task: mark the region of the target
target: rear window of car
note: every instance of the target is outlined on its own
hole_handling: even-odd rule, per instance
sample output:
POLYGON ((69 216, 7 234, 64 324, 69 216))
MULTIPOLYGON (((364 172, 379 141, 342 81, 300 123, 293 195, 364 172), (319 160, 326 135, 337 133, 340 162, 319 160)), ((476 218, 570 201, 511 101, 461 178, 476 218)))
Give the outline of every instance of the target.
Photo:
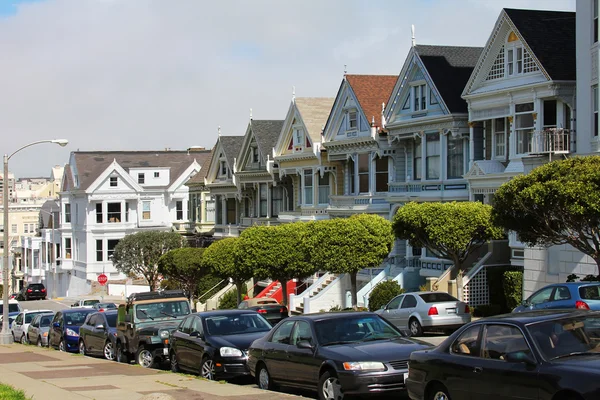
POLYGON ((86 306, 93 305, 101 302, 98 300, 84 300, 83 305, 86 306))
POLYGON ((44 285, 42 284, 32 284, 28 285, 28 288, 36 289, 40 289, 44 288, 44 285))
POLYGON ((440 292, 439 293, 435 293, 421 294, 419 295, 423 300, 426 303, 450 302, 454 301, 458 301, 459 300, 446 293, 440 292))
POLYGON ((600 300, 600 284, 598 285, 591 285, 581 286, 579 289, 579 296, 580 294, 581 299, 592 300, 600 300))
POLYGON ((280 304, 275 300, 260 300, 262 301, 257 301, 257 304, 280 304))

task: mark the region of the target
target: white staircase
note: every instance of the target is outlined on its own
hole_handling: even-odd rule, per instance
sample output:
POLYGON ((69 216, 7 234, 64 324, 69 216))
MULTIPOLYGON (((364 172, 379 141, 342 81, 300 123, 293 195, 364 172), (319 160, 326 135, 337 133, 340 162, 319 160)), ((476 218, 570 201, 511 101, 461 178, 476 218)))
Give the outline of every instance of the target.
POLYGON ((295 315, 299 314, 303 314, 305 310, 305 298, 311 299, 316 296, 329 286, 333 282, 337 279, 338 275, 330 273, 326 273, 318 279, 303 292, 297 295, 290 295, 288 307, 291 313, 295 315))

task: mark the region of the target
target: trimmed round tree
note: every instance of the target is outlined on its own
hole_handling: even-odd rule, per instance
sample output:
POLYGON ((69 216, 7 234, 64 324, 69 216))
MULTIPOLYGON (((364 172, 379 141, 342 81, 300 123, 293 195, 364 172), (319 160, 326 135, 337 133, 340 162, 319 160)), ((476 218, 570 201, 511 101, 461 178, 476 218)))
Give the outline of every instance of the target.
POLYGON ((380 309, 391 301, 392 299, 401 294, 404 293, 404 289, 394 280, 389 280, 380 282, 374 287, 369 296, 369 311, 375 311, 380 309))
POLYGON ((462 296, 462 277, 468 265, 464 265, 467 258, 479 248, 491 240, 498 240, 504 238, 504 231, 493 223, 491 217, 492 207, 478 202, 427 202, 421 203, 411 202, 399 208, 393 220, 393 227, 396 237, 403 240, 408 240, 411 246, 419 248, 425 247, 440 258, 449 260, 453 262, 450 273, 451 279, 456 279, 459 295, 462 296))
POLYGON ((499 225, 518 234, 519 240, 531 246, 547 246, 568 244, 592 258, 600 270, 600 156, 586 156, 554 161, 534 169, 529 174, 517 176, 501 186, 494 196, 493 220, 499 225))
POLYGON ((195 248, 187 247, 169 251, 160 258, 158 264, 158 271, 171 282, 175 282, 179 287, 186 291, 190 302, 196 293, 201 280, 211 274, 212 269, 208 268, 203 265, 203 258, 204 248, 195 248))

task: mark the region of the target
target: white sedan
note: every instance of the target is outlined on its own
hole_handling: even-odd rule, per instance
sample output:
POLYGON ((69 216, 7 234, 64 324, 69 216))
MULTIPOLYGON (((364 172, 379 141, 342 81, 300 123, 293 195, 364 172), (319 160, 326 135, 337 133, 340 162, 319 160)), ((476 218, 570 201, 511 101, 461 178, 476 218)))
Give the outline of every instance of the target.
POLYGON ((11 326, 11 331, 13 338, 15 342, 19 342, 25 344, 27 343, 27 336, 26 336, 29 325, 37 314, 47 313, 51 313, 51 310, 25 310, 17 315, 11 326))

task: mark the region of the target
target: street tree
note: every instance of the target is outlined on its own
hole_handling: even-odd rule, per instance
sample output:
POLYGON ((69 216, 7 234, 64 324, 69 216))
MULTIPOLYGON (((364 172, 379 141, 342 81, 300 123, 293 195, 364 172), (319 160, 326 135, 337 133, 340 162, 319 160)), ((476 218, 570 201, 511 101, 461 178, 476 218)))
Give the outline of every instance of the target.
POLYGON ((158 286, 160 275, 158 268, 158 262, 161 256, 174 249, 183 247, 185 242, 181 235, 175 232, 148 231, 127 235, 121 239, 115 248, 112 258, 113 264, 118 271, 130 276, 143 276, 146 280, 151 290, 156 290, 158 286))
POLYGON ((314 266, 310 263, 308 243, 306 239, 308 234, 307 224, 302 222, 279 225, 275 227, 269 226, 256 226, 246 229, 240 236, 240 242, 238 248, 238 255, 247 268, 253 270, 256 276, 267 277, 281 284, 284 305, 288 304, 287 282, 295 278, 300 279, 306 278, 315 272, 314 266))
POLYGON ((357 275, 360 270, 378 267, 390 253, 394 239, 390 222, 379 216, 370 214, 361 214, 346 218, 337 218, 328 220, 318 221, 310 225, 308 237, 311 241, 311 256, 310 260, 317 269, 329 271, 336 273, 345 273, 349 275, 351 284, 352 307, 357 308, 357 275))
POLYGON ((205 250, 204 248, 196 248, 186 247, 172 250, 161 256, 158 262, 158 271, 171 282, 175 282, 177 286, 183 289, 191 302, 202 280, 211 275, 212 269, 204 266, 202 257, 205 250))
POLYGON ((217 275, 224 279, 230 279, 235 284, 237 291, 237 304, 241 303, 241 298, 245 282, 254 276, 253 271, 247 267, 243 260, 239 261, 237 250, 239 238, 230 237, 218 240, 214 242, 204 251, 203 258, 204 265, 213 269, 217 275))
POLYGON ((490 240, 498 240, 504 238, 504 231, 493 223, 491 217, 492 207, 478 202, 425 202, 421 203, 411 202, 399 208, 393 219, 393 227, 396 238, 404 240, 408 240, 410 245, 417 248, 426 248, 438 257, 452 261, 450 279, 455 279, 457 284, 459 297, 462 297, 462 278, 465 271, 468 266, 465 262, 473 253, 490 240))
POLYGON ((529 174, 517 176, 501 186, 494 196, 493 220, 499 225, 518 234, 519 240, 531 246, 547 246, 568 244, 592 258, 600 270, 600 156, 585 156, 550 162, 533 170, 529 174))

